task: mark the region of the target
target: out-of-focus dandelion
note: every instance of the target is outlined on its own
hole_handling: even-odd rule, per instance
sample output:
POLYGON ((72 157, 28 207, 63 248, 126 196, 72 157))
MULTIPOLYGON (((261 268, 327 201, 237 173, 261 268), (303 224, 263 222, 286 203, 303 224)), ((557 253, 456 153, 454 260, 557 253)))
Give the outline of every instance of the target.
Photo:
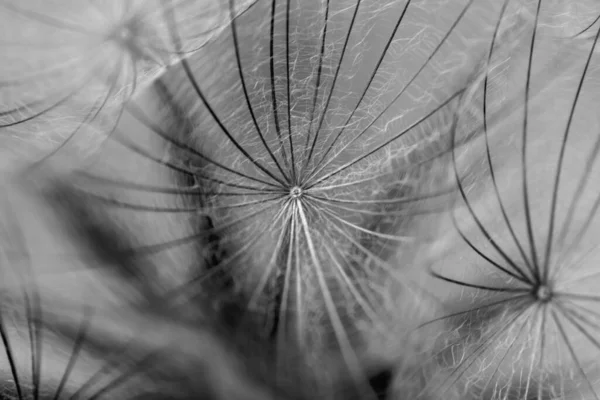
MULTIPOLYGON (((231 20, 230 10, 222 2, 213 0, 135 1, 101 0, 86 1, 70 0, 27 0, 23 1, 1 0, 0 5, 0 123, 1 163, 4 170, 30 163, 39 164, 56 154, 88 154, 111 133, 118 122, 123 105, 133 94, 138 86, 151 82, 170 64, 193 53, 227 26, 231 20), (165 6, 173 12, 174 20, 183 37, 182 46, 175 46, 170 37, 170 29, 164 15, 165 6)), ((236 3, 234 17, 253 1, 247 0, 236 3)))

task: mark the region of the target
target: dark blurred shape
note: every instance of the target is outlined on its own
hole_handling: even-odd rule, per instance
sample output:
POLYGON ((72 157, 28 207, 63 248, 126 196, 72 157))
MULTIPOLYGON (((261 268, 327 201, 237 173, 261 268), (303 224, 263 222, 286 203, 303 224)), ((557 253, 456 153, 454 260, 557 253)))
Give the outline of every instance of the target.
POLYGON ((389 388, 393 380, 394 373, 392 369, 386 368, 379 371, 369 377, 369 384, 375 393, 378 400, 385 400, 389 391, 389 388))

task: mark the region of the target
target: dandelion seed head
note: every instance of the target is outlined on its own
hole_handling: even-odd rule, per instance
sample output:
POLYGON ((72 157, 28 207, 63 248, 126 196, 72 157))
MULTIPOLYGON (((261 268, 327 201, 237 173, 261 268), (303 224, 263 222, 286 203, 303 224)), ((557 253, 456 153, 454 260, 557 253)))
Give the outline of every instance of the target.
POLYGON ((297 199, 301 198, 303 194, 303 190, 302 188, 298 186, 295 186, 290 189, 290 197, 293 199, 297 199))

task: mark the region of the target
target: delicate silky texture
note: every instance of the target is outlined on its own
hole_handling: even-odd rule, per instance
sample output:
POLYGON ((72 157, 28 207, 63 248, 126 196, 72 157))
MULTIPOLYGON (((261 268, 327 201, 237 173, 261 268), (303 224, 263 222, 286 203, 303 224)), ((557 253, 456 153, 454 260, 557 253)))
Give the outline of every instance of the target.
POLYGON ((596 305, 598 184, 597 42, 600 11, 594 2, 457 0, 134 1, 0 1, 0 46, 6 55, 0 63, 0 131, 2 143, 1 253, 0 376, 6 398, 297 399, 593 399, 599 396, 597 361, 600 351, 596 305))

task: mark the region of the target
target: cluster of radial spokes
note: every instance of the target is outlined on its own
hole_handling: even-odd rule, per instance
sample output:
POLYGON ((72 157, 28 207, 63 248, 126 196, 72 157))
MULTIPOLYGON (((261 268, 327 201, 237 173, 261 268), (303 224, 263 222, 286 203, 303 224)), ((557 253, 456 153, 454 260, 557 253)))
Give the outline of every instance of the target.
MULTIPOLYGON (((198 76, 198 67, 186 58, 154 86, 174 109, 179 100, 169 91, 168 78, 184 77, 194 105, 206 119, 196 141, 183 139, 165 127, 135 102, 127 104, 124 117, 144 127, 175 151, 176 157, 157 156, 123 132, 117 131, 113 139, 142 157, 192 179, 190 187, 162 187, 79 172, 79 177, 136 191, 165 195, 183 196, 194 200, 188 207, 174 205, 159 207, 87 193, 94 201, 121 208, 158 213, 186 213, 203 216, 208 227, 175 239, 132 249, 135 254, 156 253, 199 242, 205 247, 218 248, 202 270, 181 288, 174 289, 173 296, 200 292, 199 285, 217 276, 245 289, 248 308, 267 315, 269 335, 283 339, 295 336, 302 340, 315 331, 314 326, 327 327, 325 335, 314 335, 328 347, 334 342, 341 350, 346 362, 358 377, 359 364, 355 358, 349 332, 359 320, 369 319, 369 326, 378 328, 383 325, 378 291, 373 289, 374 282, 382 281, 386 284, 400 273, 385 259, 402 244, 414 240, 402 233, 401 227, 417 213, 436 212, 426 201, 433 199, 443 210, 448 188, 426 192, 416 179, 448 150, 444 140, 426 149, 442 135, 432 134, 426 126, 440 114, 448 114, 461 92, 452 94, 421 113, 409 123, 389 111, 396 111, 393 106, 410 97, 409 91, 420 75, 427 73, 432 59, 438 54, 473 3, 468 1, 431 52, 399 87, 391 87, 383 105, 373 115, 371 98, 383 101, 375 89, 380 72, 385 77, 395 63, 386 61, 403 25, 415 13, 423 11, 409 0, 403 4, 373 67, 369 69, 366 85, 358 90, 358 100, 335 127, 326 123, 328 111, 344 109, 333 95, 342 67, 354 59, 345 53, 351 40, 361 42, 354 25, 365 4, 359 0, 353 6, 342 11, 350 16, 328 87, 322 87, 321 81, 330 22, 329 2, 324 2, 318 59, 307 114, 308 124, 295 122, 293 107, 300 102, 292 88, 305 85, 294 81, 294 56, 289 49, 293 33, 287 30, 284 35, 286 41, 284 85, 274 84, 282 76, 276 72, 272 32, 268 67, 271 101, 258 103, 248 77, 254 66, 244 67, 238 20, 232 18, 231 41, 222 49, 233 49, 234 77, 222 77, 229 69, 217 75, 222 79, 235 79, 239 92, 234 95, 219 88, 218 95, 211 99, 210 90, 201 88, 213 80, 198 76), (237 114, 227 114, 227 104, 243 98, 244 118, 240 124, 231 122, 237 114), (395 123, 405 123, 400 130, 386 129, 395 123), (274 122, 265 127, 263 115, 274 122)), ((289 3, 272 1, 271 28, 282 14, 284 22, 290 18, 289 3), (286 13, 276 13, 283 3, 286 13)), ((362 18, 373 23, 366 9, 362 18)), ((176 45, 183 39, 173 32, 176 45)), ((236 1, 230 0, 229 4, 233 13, 236 1)))
MULTIPOLYGON (((570 398, 564 393, 586 393, 598 400, 600 391, 591 374, 597 373, 593 366, 600 350, 600 314, 597 310, 600 296, 580 292, 585 280, 597 275, 578 276, 569 256, 585 236, 600 204, 597 199, 588 217, 569 243, 565 243, 566 232, 571 228, 574 212, 591 173, 589 167, 583 172, 566 213, 565 224, 559 234, 555 232, 558 196, 566 149, 575 113, 600 34, 598 28, 584 65, 562 138, 555 175, 552 180, 549 221, 546 239, 546 243, 541 253, 534 232, 539 230, 532 222, 532 207, 529 195, 527 138, 532 62, 535 53, 536 23, 531 39, 524 104, 522 148, 522 202, 524 206, 527 240, 523 244, 515 233, 515 221, 511 219, 500 193, 499 185, 491 155, 486 113, 488 80, 488 70, 483 83, 483 124, 481 130, 485 140, 484 158, 490 175, 480 180, 491 179, 490 191, 501 212, 500 223, 507 228, 508 243, 514 244, 514 256, 507 251, 506 245, 494 238, 493 231, 483 223, 487 216, 477 210, 459 171, 456 151, 452 152, 454 174, 466 216, 461 219, 454 213, 454 225, 462 241, 479 259, 477 270, 486 272, 485 278, 492 282, 500 276, 505 284, 491 285, 450 277, 451 271, 430 271, 434 277, 459 287, 461 291, 477 291, 496 297, 482 305, 441 317, 434 321, 444 321, 450 325, 475 326, 479 333, 465 336, 444 346, 440 353, 462 351, 462 355, 450 363, 452 371, 434 390, 442 390, 456 384, 462 378, 471 383, 472 389, 487 393, 493 392, 493 398, 570 398), (469 222, 485 244, 479 246, 462 227, 469 222), (558 236, 560 240, 562 254, 554 255, 558 236), (474 378, 475 372, 485 367, 483 378, 474 378)), ((494 50, 496 34, 489 50, 488 65, 494 50)), ((595 160, 599 152, 595 147, 589 160, 595 160)), ((460 114, 454 119, 456 128, 460 114)), ((453 128, 452 136, 458 135, 453 128)))

